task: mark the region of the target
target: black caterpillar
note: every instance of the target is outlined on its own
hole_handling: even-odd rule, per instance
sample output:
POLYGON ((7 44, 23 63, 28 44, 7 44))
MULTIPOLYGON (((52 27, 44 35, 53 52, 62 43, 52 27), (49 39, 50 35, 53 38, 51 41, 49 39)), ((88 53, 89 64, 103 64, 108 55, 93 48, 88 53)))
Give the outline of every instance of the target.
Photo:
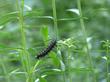
POLYGON ((46 48, 35 57, 38 59, 39 59, 46 56, 56 45, 57 41, 55 40, 53 40, 48 46, 47 48, 46 48))

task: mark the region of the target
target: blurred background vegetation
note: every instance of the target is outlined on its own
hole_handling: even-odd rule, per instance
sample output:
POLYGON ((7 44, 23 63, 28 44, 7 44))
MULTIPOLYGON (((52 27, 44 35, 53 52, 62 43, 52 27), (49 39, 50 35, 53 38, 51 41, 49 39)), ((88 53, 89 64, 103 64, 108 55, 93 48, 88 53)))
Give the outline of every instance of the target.
POLYGON ((23 0, 0 0, 0 82, 110 82, 108 78, 110 78, 110 64, 109 57, 110 59, 109 51, 110 41, 109 43, 110 35, 110 22, 109 24, 110 18, 110 0, 56 0, 56 10, 58 30, 58 35, 56 33, 54 26, 54 22, 52 1, 55 1, 53 0, 25 0, 23 4, 23 0), (43 49, 49 44, 46 43, 50 42, 58 36, 58 40, 58 44, 51 53, 47 56, 39 60, 35 59, 35 56, 43 49), (84 20, 85 31, 86 37, 84 38, 84 33, 82 27, 80 18, 84 20), (81 8, 82 10, 80 14, 79 12, 78 5, 78 1, 82 2, 81 3, 81 8), (24 32, 25 36, 24 50, 22 49, 23 47, 23 34, 24 32), (31 74, 30 69, 32 72, 32 70, 35 66, 35 71, 31 74), (83 39, 88 39, 87 40, 87 46, 86 44, 83 39), (23 5, 24 6, 23 11, 22 13, 22 8, 18 8, 22 6, 23 5), (83 17, 79 16, 82 12, 83 17), (23 32, 22 28, 23 26, 24 30, 23 32), (26 55, 27 59, 24 59, 26 55), (20 54, 25 54, 23 55, 20 54), (37 67, 36 65, 37 62, 37 67))

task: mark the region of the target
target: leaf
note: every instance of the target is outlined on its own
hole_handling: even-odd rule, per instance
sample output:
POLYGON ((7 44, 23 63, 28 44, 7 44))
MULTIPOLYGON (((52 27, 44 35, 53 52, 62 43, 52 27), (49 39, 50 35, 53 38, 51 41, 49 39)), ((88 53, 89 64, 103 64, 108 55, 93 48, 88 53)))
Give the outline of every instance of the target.
POLYGON ((39 82, 47 82, 45 78, 40 78, 39 82))
POLYGON ((59 67, 60 65, 60 60, 58 58, 56 53, 51 51, 51 53, 50 57, 52 57, 53 62, 55 66, 59 67))
POLYGON ((50 75, 57 74, 61 74, 65 71, 63 71, 59 69, 47 69, 43 70, 43 73, 49 76, 50 75))
MULTIPOLYGON (((11 12, 6 14, 2 16, 0 16, 0 26, 4 25, 5 24, 14 20, 14 21, 17 20, 19 12, 17 11, 13 12, 11 12)), ((37 11, 25 11, 24 18, 28 18, 26 17, 32 18, 45 19, 49 19, 53 20, 53 17, 51 16, 39 16, 43 13, 40 12, 39 14, 37 11)))
POLYGON ((12 12, 4 15, 0 17, 0 26, 1 26, 9 22, 17 19, 17 16, 18 12, 16 11, 14 12, 12 12))
POLYGON ((24 6, 28 11, 32 11, 32 8, 29 6, 25 4, 24 6))
POLYGON ((45 78, 44 77, 48 76, 46 75, 42 75, 41 77, 35 80, 35 82, 47 82, 45 78))
POLYGON ((66 10, 74 13, 78 15, 79 17, 80 14, 78 9, 68 9, 66 10))
POLYGON ((107 61, 107 57, 105 56, 104 56, 101 58, 107 61))
POLYGON ((41 28, 41 33, 43 37, 43 39, 45 43, 46 46, 48 43, 49 38, 48 37, 48 27, 47 26, 43 26, 43 28, 41 28))

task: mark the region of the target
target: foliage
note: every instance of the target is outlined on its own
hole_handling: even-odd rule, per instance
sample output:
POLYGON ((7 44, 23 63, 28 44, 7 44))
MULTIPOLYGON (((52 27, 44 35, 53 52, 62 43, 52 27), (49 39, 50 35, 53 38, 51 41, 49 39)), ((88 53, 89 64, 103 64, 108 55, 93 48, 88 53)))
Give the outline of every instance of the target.
POLYGON ((109 36, 110 34, 109 29, 110 24, 109 22, 110 18, 109 14, 110 0, 68 0, 70 1, 64 0, 1 0, 0 3, 0 59, 0 82, 56 82, 110 82, 110 56, 109 52, 110 46, 109 36), (35 56, 44 49, 48 46, 49 42, 55 39, 57 40, 57 44, 53 50, 45 57, 40 59, 36 59, 35 56))

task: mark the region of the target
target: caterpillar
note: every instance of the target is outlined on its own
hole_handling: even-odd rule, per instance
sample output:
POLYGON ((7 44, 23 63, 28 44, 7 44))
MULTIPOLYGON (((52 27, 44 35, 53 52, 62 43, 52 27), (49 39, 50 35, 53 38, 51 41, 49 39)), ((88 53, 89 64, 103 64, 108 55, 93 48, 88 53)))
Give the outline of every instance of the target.
POLYGON ((51 41, 51 43, 46 47, 48 48, 46 48, 37 55, 36 58, 39 59, 46 56, 56 45, 57 41, 55 40, 51 41))

